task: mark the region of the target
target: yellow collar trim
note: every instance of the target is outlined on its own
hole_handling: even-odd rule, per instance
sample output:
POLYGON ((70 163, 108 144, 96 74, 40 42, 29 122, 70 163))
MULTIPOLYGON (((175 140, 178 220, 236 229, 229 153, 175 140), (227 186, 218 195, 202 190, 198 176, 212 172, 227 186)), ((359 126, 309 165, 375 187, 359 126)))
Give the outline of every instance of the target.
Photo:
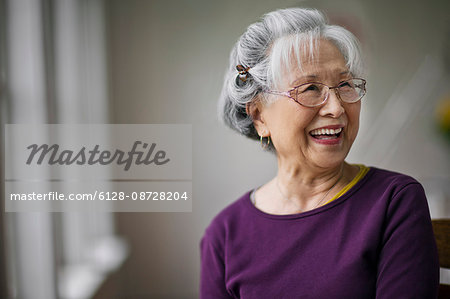
POLYGON ((370 168, 362 164, 353 164, 359 166, 359 171, 358 173, 353 180, 342 189, 331 199, 324 204, 324 205, 329 203, 338 198, 344 194, 350 189, 359 181, 365 176, 370 169, 370 168))

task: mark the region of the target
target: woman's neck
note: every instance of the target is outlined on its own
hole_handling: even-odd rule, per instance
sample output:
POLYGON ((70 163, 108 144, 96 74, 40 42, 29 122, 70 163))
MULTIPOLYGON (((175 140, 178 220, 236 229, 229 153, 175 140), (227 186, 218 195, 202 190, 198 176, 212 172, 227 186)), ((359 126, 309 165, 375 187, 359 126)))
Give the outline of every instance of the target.
POLYGON ((353 179, 359 171, 358 166, 353 166, 344 162, 334 167, 327 169, 317 167, 313 168, 307 167, 294 167, 290 164, 283 165, 279 162, 279 168, 277 176, 265 185, 260 188, 255 195, 257 207, 266 212, 273 214, 290 214, 308 211, 316 208, 324 204, 353 179))

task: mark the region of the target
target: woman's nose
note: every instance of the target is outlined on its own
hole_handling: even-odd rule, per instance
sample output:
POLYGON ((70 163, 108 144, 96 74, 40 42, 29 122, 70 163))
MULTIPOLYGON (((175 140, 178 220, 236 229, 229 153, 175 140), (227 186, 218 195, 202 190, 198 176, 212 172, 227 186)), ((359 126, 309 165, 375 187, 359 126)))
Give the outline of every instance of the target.
POLYGON ((339 118, 345 111, 345 110, 342 104, 343 104, 338 95, 336 89, 332 89, 334 90, 329 90, 329 93, 326 101, 321 108, 319 112, 321 116, 330 116, 334 118, 339 118))

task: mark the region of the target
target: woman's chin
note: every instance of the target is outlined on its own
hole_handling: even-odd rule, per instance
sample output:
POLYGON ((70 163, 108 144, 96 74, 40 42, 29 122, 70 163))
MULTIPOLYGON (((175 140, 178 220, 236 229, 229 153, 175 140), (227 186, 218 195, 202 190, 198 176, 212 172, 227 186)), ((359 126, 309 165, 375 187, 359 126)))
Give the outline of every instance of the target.
POLYGON ((325 153, 321 152, 315 154, 310 157, 310 161, 321 168, 331 169, 332 168, 339 167, 344 162, 347 155, 347 152, 331 153, 325 153))
MULTIPOLYGON (((327 164, 338 164, 342 163, 348 154, 350 147, 348 140, 344 138, 339 138, 338 140, 334 140, 330 139, 326 140, 315 140, 309 144, 311 148, 310 150, 311 156, 315 161, 327 164)), ((313 139, 313 137, 310 138, 313 139)))

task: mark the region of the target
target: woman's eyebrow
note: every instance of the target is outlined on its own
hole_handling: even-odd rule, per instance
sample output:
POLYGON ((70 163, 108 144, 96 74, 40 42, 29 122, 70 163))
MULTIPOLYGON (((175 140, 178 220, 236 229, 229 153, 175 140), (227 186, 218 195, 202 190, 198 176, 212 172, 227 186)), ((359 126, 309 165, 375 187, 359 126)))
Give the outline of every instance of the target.
POLYGON ((292 86, 295 85, 302 84, 299 82, 304 82, 311 79, 315 79, 319 77, 318 76, 314 74, 310 74, 310 75, 303 76, 294 80, 290 85, 292 86))
MULTIPOLYGON (((291 82, 290 86, 294 86, 299 85, 308 81, 309 80, 318 78, 318 75, 314 74, 307 74, 309 75, 302 76, 296 79, 292 82, 291 82)), ((348 70, 344 70, 339 73, 340 76, 347 75, 351 75, 351 72, 348 70)))

